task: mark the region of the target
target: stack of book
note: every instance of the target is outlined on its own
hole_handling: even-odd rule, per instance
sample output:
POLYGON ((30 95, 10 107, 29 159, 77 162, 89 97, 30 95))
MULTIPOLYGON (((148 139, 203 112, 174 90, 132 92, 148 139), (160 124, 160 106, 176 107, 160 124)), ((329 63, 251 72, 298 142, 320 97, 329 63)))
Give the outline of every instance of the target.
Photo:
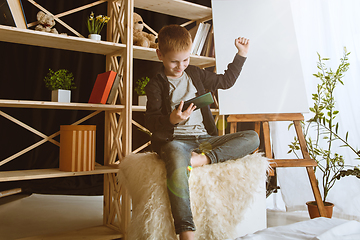
POLYGON ((211 24, 202 22, 196 26, 192 29, 191 28, 190 32, 193 38, 193 42, 191 52, 191 54, 198 55, 207 56, 211 56, 211 43, 213 40, 213 36, 211 28, 211 24))
POLYGON ((113 71, 109 71, 104 73, 98 74, 91 94, 88 102, 90 103, 103 104, 110 104, 114 101, 119 85, 121 76, 115 72, 113 71))

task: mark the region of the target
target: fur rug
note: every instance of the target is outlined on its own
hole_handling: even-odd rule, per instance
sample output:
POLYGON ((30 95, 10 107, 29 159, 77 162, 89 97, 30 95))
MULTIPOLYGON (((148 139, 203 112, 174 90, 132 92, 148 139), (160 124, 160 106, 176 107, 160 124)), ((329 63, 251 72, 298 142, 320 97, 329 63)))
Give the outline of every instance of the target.
POLYGON ((118 175, 119 181, 124 183, 127 188, 132 200, 132 213, 131 222, 128 231, 128 239, 133 240, 150 240, 167 239, 171 240, 176 238, 167 190, 166 181, 166 171, 164 162, 158 158, 158 155, 154 153, 140 153, 136 154, 132 154, 125 157, 119 166, 120 171, 118 175))
MULTIPOLYGON (((189 179, 191 206, 196 227, 195 238, 208 240, 215 239, 220 239, 235 238, 234 234, 237 224, 243 219, 244 211, 253 201, 253 194, 265 184, 266 178, 266 170, 269 166, 266 158, 259 153, 246 156, 241 159, 228 161, 223 163, 208 165, 198 168, 193 169, 189 179)), ((155 153, 139 153, 129 155, 125 157, 119 166, 119 172, 118 177, 120 182, 124 183, 127 188, 132 199, 132 217, 128 232, 128 239, 146 239, 150 240, 165 239, 177 239, 175 234, 166 184, 166 172, 164 164, 155 153)))

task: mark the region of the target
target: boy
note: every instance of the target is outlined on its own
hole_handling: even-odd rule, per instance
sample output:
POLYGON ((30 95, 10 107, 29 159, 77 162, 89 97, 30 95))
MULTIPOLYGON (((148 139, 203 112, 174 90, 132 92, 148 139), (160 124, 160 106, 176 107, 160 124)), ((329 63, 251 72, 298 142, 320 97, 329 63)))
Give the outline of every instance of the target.
POLYGON ((193 222, 190 204, 188 183, 189 167, 197 167, 207 164, 211 164, 239 158, 251 153, 259 147, 259 139, 256 132, 250 130, 217 137, 217 130, 209 106, 195 111, 196 106, 190 105, 187 109, 183 109, 184 101, 205 93, 205 89, 212 91, 230 88, 234 84, 242 69, 249 47, 249 40, 245 38, 239 38, 235 40, 235 45, 238 51, 232 63, 228 65, 227 71, 223 74, 217 74, 189 65, 191 47, 192 43, 190 34, 185 28, 178 25, 170 25, 162 28, 159 33, 157 53, 159 60, 163 62, 163 68, 155 77, 150 80, 146 87, 147 100, 146 115, 147 128, 153 133, 151 138, 153 150, 157 152, 166 165, 168 191, 176 233, 180 235, 181 240, 194 238, 195 227, 193 222), (174 107, 180 103, 179 108, 174 107))

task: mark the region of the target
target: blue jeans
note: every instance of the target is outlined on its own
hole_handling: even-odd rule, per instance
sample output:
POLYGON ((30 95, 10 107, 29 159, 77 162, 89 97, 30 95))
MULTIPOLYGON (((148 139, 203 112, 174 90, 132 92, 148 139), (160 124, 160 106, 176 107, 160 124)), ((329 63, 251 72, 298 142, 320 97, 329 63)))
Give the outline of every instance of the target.
POLYGON ((190 206, 189 189, 188 181, 189 173, 188 167, 190 166, 191 154, 192 151, 205 154, 211 160, 211 164, 239 158, 251 153, 257 149, 259 145, 259 138, 256 131, 248 130, 220 136, 201 135, 199 136, 175 136, 174 140, 163 145, 160 154, 161 159, 165 162, 167 173, 167 181, 168 191, 175 228, 177 234, 186 231, 195 231, 195 227, 190 206))

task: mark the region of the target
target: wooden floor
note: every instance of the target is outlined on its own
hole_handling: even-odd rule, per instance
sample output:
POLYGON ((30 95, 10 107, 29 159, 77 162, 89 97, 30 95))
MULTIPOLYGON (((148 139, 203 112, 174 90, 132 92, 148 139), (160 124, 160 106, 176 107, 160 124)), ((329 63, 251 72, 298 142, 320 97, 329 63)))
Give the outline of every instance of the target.
POLYGON ((28 237, 24 238, 20 238, 20 240, 40 240, 44 239, 59 240, 71 240, 80 239, 101 240, 108 240, 121 239, 122 235, 111 229, 105 226, 96 226, 98 227, 94 227, 77 230, 72 231, 64 233, 47 234, 45 235, 28 237))
POLYGON ((122 235, 115 231, 102 225, 103 221, 102 217, 103 211, 103 196, 76 196, 54 195, 47 195, 35 194, 28 196, 21 194, 16 195, 0 198, 0 240, 25 239, 29 240, 42 239, 119 239, 122 235))
MULTIPOLYGON (((54 239, 58 240, 87 239, 104 239, 108 240, 121 238, 121 235, 111 229, 102 226, 102 212, 103 196, 78 196, 48 195, 34 194, 29 196, 18 194, 12 196, 0 198, 0 240, 27 239, 25 240, 54 239)), ((269 227, 284 225, 309 219, 307 212, 299 212, 287 213, 279 211, 268 210, 267 219, 269 227)))

